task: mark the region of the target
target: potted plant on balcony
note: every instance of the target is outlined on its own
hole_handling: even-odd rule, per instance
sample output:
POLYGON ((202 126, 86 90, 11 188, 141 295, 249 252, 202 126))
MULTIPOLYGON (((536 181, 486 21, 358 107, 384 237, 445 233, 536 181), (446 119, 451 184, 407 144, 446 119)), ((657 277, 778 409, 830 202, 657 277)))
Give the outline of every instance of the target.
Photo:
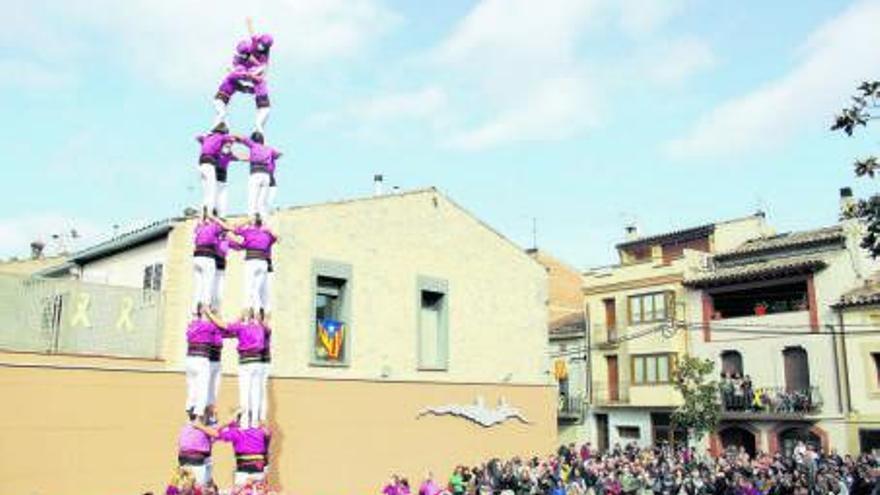
POLYGON ((754 312, 756 316, 763 316, 767 314, 767 312, 768 306, 766 302, 761 301, 761 302, 756 303, 754 307, 754 312))

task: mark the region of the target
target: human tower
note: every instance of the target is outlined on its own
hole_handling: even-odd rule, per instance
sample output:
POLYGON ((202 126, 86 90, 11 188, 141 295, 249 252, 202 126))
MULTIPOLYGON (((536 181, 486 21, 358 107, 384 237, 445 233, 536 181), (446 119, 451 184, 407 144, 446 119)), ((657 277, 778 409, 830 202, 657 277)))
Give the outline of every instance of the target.
POLYGON ((236 461, 235 484, 238 489, 264 480, 268 462, 270 432, 267 426, 267 384, 270 360, 270 288, 272 267, 272 247, 278 240, 266 224, 275 190, 275 162, 282 154, 265 143, 265 126, 270 109, 267 81, 272 35, 256 34, 248 19, 249 36, 237 44, 231 66, 222 81, 214 100, 217 115, 210 132, 197 137, 200 147, 198 170, 203 189, 201 209, 194 235, 193 268, 195 289, 191 308, 192 319, 186 330, 187 350, 185 362, 187 391, 185 409, 187 421, 180 431, 178 442, 178 471, 168 490, 169 494, 192 492, 208 493, 217 490, 212 478, 212 444, 216 441, 231 442, 236 461), (232 419, 221 425, 217 415, 217 400, 221 379, 220 364, 224 340, 237 340, 239 389, 239 408, 232 419), (237 320, 227 322, 220 317, 225 281, 226 259, 235 250, 244 253, 245 275, 244 293, 246 304, 237 320), (235 224, 226 220, 227 168, 233 161, 249 162, 247 220, 235 224), (236 93, 254 96, 257 109, 255 130, 247 137, 231 134, 227 121, 227 105, 236 93))

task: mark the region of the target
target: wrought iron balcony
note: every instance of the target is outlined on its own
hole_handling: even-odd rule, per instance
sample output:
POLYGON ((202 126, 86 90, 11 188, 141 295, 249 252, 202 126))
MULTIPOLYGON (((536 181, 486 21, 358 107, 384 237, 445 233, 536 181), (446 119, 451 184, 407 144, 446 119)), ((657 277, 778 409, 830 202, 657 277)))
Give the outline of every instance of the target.
POLYGON ((766 418, 770 419, 800 417, 821 413, 822 399, 818 387, 794 390, 776 386, 770 387, 757 387, 747 389, 729 382, 720 385, 719 398, 723 417, 731 419, 743 418, 754 419, 766 418))
POLYGON ((573 423, 580 422, 584 416, 584 398, 580 395, 568 395, 560 394, 558 400, 558 423, 573 423))

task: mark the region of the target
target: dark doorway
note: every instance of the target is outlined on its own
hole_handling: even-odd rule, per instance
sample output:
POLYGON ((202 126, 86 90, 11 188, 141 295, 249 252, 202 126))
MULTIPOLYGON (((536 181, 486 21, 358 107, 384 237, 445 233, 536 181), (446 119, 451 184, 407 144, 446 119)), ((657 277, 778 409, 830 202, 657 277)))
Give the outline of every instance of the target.
POLYGON ((726 450, 731 446, 737 450, 742 446, 750 456, 754 456, 756 452, 756 439, 754 434, 748 430, 737 426, 727 428, 720 432, 721 447, 726 450))
POLYGON ((783 350, 785 380, 786 392, 800 392, 809 390, 810 386, 810 377, 807 351, 801 347, 788 347, 783 350))
POLYGON ((596 414, 595 416, 597 432, 597 447, 600 453, 604 453, 608 450, 609 434, 609 423, 607 414, 596 414))
POLYGON ((606 341, 613 342, 617 340, 616 321, 616 306, 615 299, 611 298, 607 299, 603 299, 605 314, 606 336, 606 341))
POLYGON ((744 376, 742 356, 738 351, 732 350, 728 350, 721 353, 722 368, 722 372, 731 376, 737 375, 744 376))
POLYGON ((683 428, 674 428, 671 419, 671 413, 651 413, 651 420, 653 436, 653 444, 658 446, 671 445, 678 447, 687 447, 687 431, 683 428))
POLYGON ((859 429, 860 452, 868 454, 876 454, 880 453, 880 430, 859 429))
POLYGON ((812 445, 817 451, 821 452, 821 441, 820 437, 805 427, 795 427, 781 431, 778 435, 779 444, 781 452, 788 456, 792 455, 797 443, 802 441, 807 445, 812 445))

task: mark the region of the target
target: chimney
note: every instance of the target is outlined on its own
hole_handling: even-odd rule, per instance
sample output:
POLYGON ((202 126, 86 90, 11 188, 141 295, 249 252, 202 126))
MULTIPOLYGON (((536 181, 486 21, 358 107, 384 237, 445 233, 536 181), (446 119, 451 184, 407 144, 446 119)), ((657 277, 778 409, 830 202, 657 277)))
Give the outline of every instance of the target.
POLYGON ((31 254, 31 258, 35 260, 43 258, 45 244, 38 240, 36 240, 30 243, 31 254))
POLYGON ((855 202, 852 191, 850 187, 844 187, 839 189, 839 194, 840 198, 839 200, 840 214, 842 218, 846 218, 848 216, 852 213, 856 203, 855 202))
POLYGON ((374 174, 373 178, 374 186, 374 196, 380 196, 384 194, 383 187, 383 181, 384 179, 382 174, 374 174))
POLYGON ((640 237, 639 232, 637 225, 633 223, 626 226, 625 229, 625 241, 632 241, 636 240, 640 237))
POLYGON ((401 188, 398 186, 393 186, 392 191, 393 194, 398 194, 401 192, 401 188))

